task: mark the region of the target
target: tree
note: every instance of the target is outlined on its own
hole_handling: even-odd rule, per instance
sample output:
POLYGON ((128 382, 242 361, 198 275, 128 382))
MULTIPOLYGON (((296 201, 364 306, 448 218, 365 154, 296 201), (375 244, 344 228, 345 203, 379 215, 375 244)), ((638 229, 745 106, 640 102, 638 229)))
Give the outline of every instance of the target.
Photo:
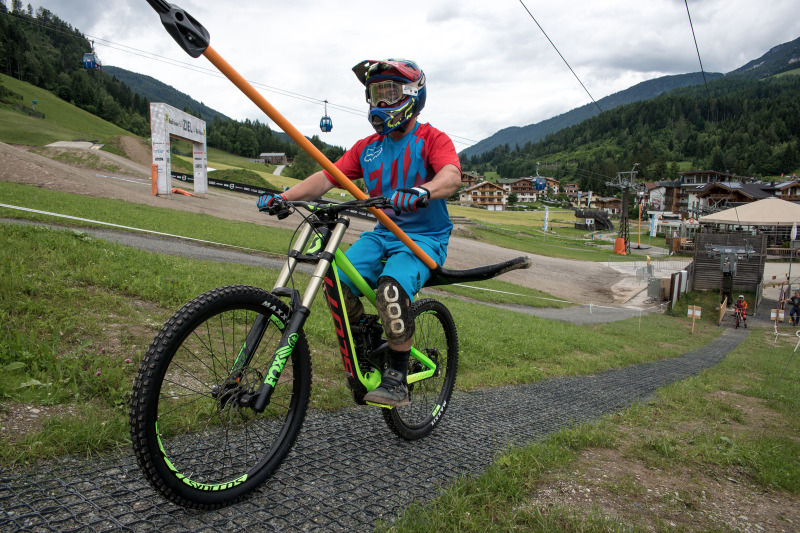
POLYGON ((302 180, 321 169, 321 168, 304 150, 295 156, 294 163, 287 168, 287 175, 292 178, 302 180))
POLYGON ((713 152, 710 165, 710 169, 720 172, 724 172, 726 170, 725 168, 724 157, 721 149, 717 148, 713 152))
POLYGON ((517 203, 518 201, 518 197, 517 193, 513 192, 511 192, 508 196, 508 203, 509 205, 513 205, 517 203))
POLYGON ((255 133, 252 128, 246 127, 241 127, 238 132, 237 141, 241 155, 245 155, 251 157, 256 157, 258 154, 258 147, 255 133))

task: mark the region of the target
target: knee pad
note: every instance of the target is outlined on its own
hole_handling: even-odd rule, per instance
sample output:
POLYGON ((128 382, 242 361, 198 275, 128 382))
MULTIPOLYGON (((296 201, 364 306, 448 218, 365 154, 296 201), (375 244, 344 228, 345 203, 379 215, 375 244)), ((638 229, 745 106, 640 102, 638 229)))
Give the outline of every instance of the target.
POLYGON ((378 285, 376 293, 376 307, 382 323, 386 337, 390 344, 397 345, 404 343, 413 337, 414 330, 414 323, 409 314, 410 299, 400 284, 391 277, 381 277, 378 281, 378 285))

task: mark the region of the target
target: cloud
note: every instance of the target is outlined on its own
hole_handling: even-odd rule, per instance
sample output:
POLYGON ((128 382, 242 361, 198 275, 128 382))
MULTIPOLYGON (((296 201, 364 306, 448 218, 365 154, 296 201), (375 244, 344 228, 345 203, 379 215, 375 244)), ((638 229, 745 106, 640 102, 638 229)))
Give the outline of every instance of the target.
MULTIPOLYGON (((306 135, 320 134, 326 141, 347 147, 370 132, 362 88, 349 69, 358 61, 368 58, 405 57, 416 60, 428 76, 429 98, 422 117, 440 129, 468 139, 480 140, 507 126, 522 126, 560 114, 591 101, 559 55, 565 59, 596 99, 657 76, 699 71, 697 53, 683 0, 563 0, 557 3, 540 0, 523 0, 558 51, 548 40, 519 2, 487 2, 483 0, 447 0, 409 5, 379 0, 264 2, 249 1, 233 3, 195 0, 168 0, 179 4, 204 24, 211 33, 211 45, 247 79, 281 89, 278 93, 258 84, 257 89, 306 135), (318 125, 326 98, 335 129, 329 134, 321 134, 318 125)), ((221 78, 204 58, 191 59, 169 38, 152 9, 142 0, 123 0, 101 4, 87 0, 47 0, 38 3, 82 31, 104 40, 94 43, 103 62, 152 76, 234 118, 266 120, 265 115, 226 80, 221 78)), ((692 0, 689 5, 697 41, 706 71, 728 72, 766 52, 770 47, 800 37, 800 23, 795 0, 692 0)))

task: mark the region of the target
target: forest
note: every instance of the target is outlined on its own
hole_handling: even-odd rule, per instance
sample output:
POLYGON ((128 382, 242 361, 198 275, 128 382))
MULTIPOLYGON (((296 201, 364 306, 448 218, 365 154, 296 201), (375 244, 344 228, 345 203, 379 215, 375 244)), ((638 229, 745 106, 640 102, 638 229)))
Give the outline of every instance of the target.
POLYGON ((796 172, 800 161, 800 98, 800 75, 790 73, 761 80, 732 77, 716 80, 708 84, 675 90, 651 100, 626 105, 602 113, 577 125, 549 135, 540 142, 511 147, 507 144, 485 153, 462 160, 463 169, 480 172, 495 170, 503 179, 535 175, 538 163, 546 166, 539 168, 540 174, 579 183, 582 189, 606 193, 605 181, 622 171, 630 171, 637 162, 638 178, 649 181, 677 179, 681 163, 684 168, 713 170, 751 177, 775 177, 796 172))
MULTIPOLYGON (((100 69, 84 69, 82 60, 84 53, 92 51, 92 45, 81 32, 47 9, 40 6, 35 12, 30 4, 23 8, 21 0, 13 0, 10 10, 4 0, 0 0, 0 72, 50 91, 63 100, 83 109, 139 136, 150 137, 149 102, 119 80, 100 69)), ((295 143, 281 138, 266 125, 258 121, 222 119, 218 116, 207 122, 207 146, 247 157, 254 157, 263 152, 284 152, 291 159, 300 151, 295 143)), ((330 157, 341 155, 342 149, 328 146, 316 136, 310 140, 330 157)), ((184 106, 183 111, 200 117, 197 111, 184 106)))

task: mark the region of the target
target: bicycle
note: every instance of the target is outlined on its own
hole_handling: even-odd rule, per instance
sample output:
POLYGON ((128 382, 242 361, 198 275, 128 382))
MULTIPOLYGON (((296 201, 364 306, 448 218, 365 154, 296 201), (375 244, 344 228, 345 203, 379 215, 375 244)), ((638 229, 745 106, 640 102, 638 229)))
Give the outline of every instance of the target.
POLYGON ((741 323, 744 322, 744 327, 747 328, 746 317, 746 309, 734 308, 734 319, 735 329, 738 329, 741 323))
MULTIPOLYGON (((135 380, 130 405, 131 436, 138 463, 152 486, 166 498, 182 506, 211 510, 241 500, 272 476, 295 443, 308 407, 311 388, 312 366, 303 327, 319 290, 323 287, 338 340, 347 383, 356 404, 363 404, 365 393, 378 386, 387 363, 388 349, 378 317, 370 314, 351 327, 345 310, 337 266, 349 277, 374 307, 375 294, 339 248, 349 222, 343 210, 390 207, 387 199, 381 197, 340 203, 285 202, 289 209, 272 213, 282 218, 301 207, 310 212, 298 226, 297 237, 271 291, 252 286, 233 285, 211 290, 186 303, 167 321, 149 346, 135 380), (303 295, 294 287, 293 273, 300 262, 316 265, 303 295)), ((446 306, 433 298, 415 300, 409 311, 416 324, 407 377, 411 404, 397 409, 379 405, 388 427, 402 439, 415 440, 428 436, 443 419, 455 384, 459 354, 456 325, 446 306)), ((521 258, 460 272, 437 267, 427 286, 490 278, 507 271, 530 266, 529 258, 521 258)))

